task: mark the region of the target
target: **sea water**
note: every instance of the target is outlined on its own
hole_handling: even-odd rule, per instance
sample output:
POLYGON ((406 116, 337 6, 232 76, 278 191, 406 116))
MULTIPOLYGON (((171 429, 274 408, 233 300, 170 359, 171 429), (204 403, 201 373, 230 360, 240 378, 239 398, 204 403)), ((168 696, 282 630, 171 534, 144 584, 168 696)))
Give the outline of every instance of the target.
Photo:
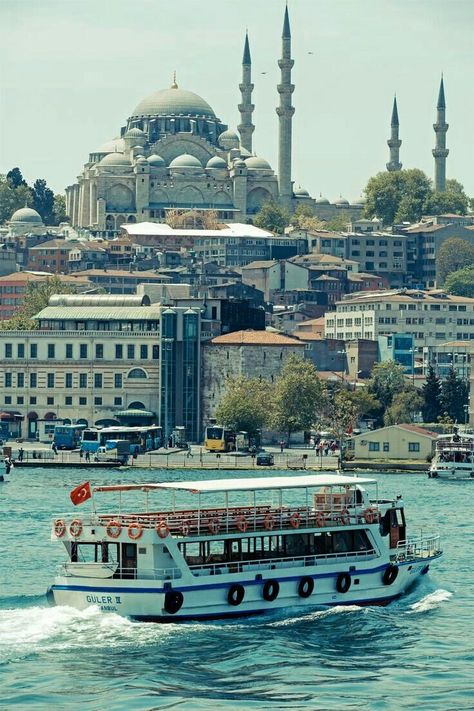
MULTIPOLYGON (((419 474, 376 474, 381 497, 403 494, 410 535, 438 528, 445 553, 407 594, 385 608, 348 606, 304 611, 293 609, 262 616, 229 621, 171 624, 135 623, 92 606, 84 611, 46 605, 45 591, 54 577, 56 567, 64 558, 64 547, 49 542, 51 519, 61 513, 89 511, 89 502, 74 510, 69 500, 69 491, 79 483, 77 470, 15 470, 0 487, 0 709, 48 709, 102 711, 169 709, 385 709, 458 709, 474 709, 474 616, 473 515, 474 481, 444 482, 419 474)), ((153 480, 210 478, 211 473, 137 470, 88 472, 88 476, 94 483, 141 482, 153 480)), ((216 477, 233 476, 229 473, 215 472, 216 477)))

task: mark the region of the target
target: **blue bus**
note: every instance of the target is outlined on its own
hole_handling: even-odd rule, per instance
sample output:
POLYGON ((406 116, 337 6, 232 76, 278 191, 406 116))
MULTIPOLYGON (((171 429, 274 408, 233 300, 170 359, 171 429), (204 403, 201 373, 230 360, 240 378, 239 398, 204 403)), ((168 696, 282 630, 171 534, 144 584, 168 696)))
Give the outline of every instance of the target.
POLYGON ((99 447, 105 447, 107 442, 113 440, 127 440, 130 444, 130 454, 140 453, 157 449, 162 446, 162 427, 157 425, 128 427, 117 425, 103 428, 87 428, 82 431, 81 450, 93 453, 98 451, 99 447))
POLYGON ((83 430, 87 428, 85 424, 70 424, 66 425, 62 425, 55 425, 54 430, 53 442, 58 449, 65 449, 72 450, 78 448, 81 444, 83 430))

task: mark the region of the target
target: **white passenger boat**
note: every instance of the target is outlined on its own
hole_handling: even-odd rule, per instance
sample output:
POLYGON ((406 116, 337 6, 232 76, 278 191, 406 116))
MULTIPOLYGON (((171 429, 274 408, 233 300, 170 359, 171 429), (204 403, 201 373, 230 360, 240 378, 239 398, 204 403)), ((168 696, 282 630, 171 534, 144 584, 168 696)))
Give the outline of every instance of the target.
POLYGON ((429 478, 435 478, 452 480, 467 479, 474 478, 474 437, 473 433, 458 432, 456 429, 452 435, 442 435, 437 438, 435 452, 429 471, 429 478))
POLYGON ((280 608, 310 608, 321 605, 355 604, 360 605, 385 604, 400 595, 428 570, 430 562, 441 555, 439 536, 408 537, 402 499, 379 500, 376 480, 335 474, 302 476, 188 481, 131 485, 97 486, 92 489, 92 512, 85 516, 62 515, 53 522, 51 540, 63 543, 68 555, 47 595, 52 603, 83 609, 91 605, 138 620, 160 621, 228 617, 239 614, 261 613, 280 608), (145 500, 137 513, 122 513, 123 493, 130 492, 135 500, 145 500), (108 513, 96 512, 98 493, 105 494, 108 513), (119 498, 117 510, 112 513, 110 496, 119 498), (374 498, 370 498, 366 486, 374 487, 374 498))

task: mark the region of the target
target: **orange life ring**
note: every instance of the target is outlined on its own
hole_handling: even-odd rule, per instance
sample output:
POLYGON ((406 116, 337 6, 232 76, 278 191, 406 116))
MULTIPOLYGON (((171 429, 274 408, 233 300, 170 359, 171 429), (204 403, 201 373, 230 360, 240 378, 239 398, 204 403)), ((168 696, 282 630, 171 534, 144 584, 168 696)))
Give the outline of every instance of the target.
POLYGON ((340 518, 342 524, 345 525, 349 525, 350 523, 350 514, 347 508, 346 508, 341 511, 340 518))
POLYGON ((82 521, 78 519, 73 519, 70 524, 69 527, 69 531, 70 535, 74 538, 78 538, 81 534, 83 529, 82 521))
POLYGON ((159 537, 163 539, 167 537, 170 531, 169 527, 166 521, 162 520, 156 527, 156 531, 159 537))
POLYGON ((373 508, 367 508, 364 512, 364 517, 365 521, 367 524, 371 524, 375 522, 377 513, 379 512, 375 509, 373 508))
POLYGON ((297 529, 299 528, 300 524, 300 515, 298 512, 294 512, 290 517, 290 524, 292 528, 297 529))
POLYGON ((210 533, 215 535, 219 532, 220 528, 220 522, 219 518, 218 519, 217 517, 209 519, 207 526, 208 524, 208 529, 210 533))
POLYGON ((115 539, 119 537, 121 533, 122 526, 120 522, 116 520, 110 520, 107 525, 106 530, 107 535, 111 538, 115 539))
POLYGON ((267 514, 264 519, 264 528, 269 531, 273 530, 275 524, 275 520, 273 515, 271 514, 267 514))
POLYGON ((247 531, 248 525, 245 516, 238 516, 236 520, 235 524, 238 531, 244 533, 247 531))
POLYGON ((128 527, 127 531, 130 539, 135 540, 139 539, 142 535, 143 531, 143 525, 138 522, 134 522, 136 523, 131 523, 128 527))
POLYGON ((319 527, 324 527, 326 520, 324 513, 321 511, 319 511, 316 515, 316 525, 319 527))
POLYGON ((54 532, 57 537, 60 538, 65 535, 66 529, 66 525, 64 520, 62 519, 57 519, 54 523, 54 532))
POLYGON ((186 521, 183 521, 180 527, 180 532, 182 536, 188 536, 190 531, 190 521, 188 520, 184 520, 186 521))

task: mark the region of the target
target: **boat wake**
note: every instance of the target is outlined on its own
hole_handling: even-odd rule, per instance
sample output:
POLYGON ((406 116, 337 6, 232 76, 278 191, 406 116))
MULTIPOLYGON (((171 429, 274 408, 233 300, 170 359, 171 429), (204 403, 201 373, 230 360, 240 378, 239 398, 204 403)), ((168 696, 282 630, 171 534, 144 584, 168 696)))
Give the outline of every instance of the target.
POLYGON ((421 613, 425 613, 437 608, 444 602, 448 600, 452 597, 452 593, 443 589, 437 589, 424 597, 420 600, 412 604, 406 614, 421 613))

